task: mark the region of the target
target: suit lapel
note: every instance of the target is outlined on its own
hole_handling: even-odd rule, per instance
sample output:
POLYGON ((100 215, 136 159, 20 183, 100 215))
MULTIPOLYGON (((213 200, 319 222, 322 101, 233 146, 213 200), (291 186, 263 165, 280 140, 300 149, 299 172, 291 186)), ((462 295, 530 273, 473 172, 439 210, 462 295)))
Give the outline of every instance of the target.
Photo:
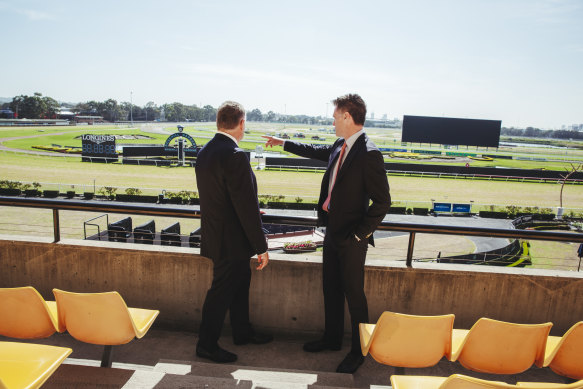
POLYGON ((327 171, 331 172, 331 170, 335 164, 337 158, 341 150, 342 142, 337 141, 337 143, 335 147, 330 156, 329 163, 328 161, 327 171))
POLYGON ((341 166, 340 170, 336 179, 336 184, 344 176, 355 156, 363 150, 366 142, 366 134, 364 134, 359 137, 351 148, 344 161, 341 166))

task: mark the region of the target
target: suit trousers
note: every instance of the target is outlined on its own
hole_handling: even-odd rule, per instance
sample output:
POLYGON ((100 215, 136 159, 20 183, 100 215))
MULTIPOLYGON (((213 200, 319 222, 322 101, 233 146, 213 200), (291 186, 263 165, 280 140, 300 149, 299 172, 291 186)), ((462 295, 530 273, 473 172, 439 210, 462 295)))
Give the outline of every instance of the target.
POLYGON ((352 340, 351 353, 361 353, 359 330, 359 323, 368 323, 368 308, 366 296, 364 290, 364 267, 367 250, 367 242, 358 242, 355 238, 351 237, 345 242, 341 244, 333 244, 326 234, 323 250, 323 287, 325 311, 325 326, 324 341, 336 345, 341 345, 344 334, 344 314, 345 298, 348 304, 352 332, 352 340))
POLYGON ((250 258, 245 259, 227 259, 213 260, 213 278, 211 286, 207 293, 202 310, 202 317, 198 344, 208 351, 213 352, 218 348, 218 344, 227 311, 229 311, 233 337, 235 339, 244 339, 250 335, 252 330, 249 318, 249 290, 251 277, 250 258))

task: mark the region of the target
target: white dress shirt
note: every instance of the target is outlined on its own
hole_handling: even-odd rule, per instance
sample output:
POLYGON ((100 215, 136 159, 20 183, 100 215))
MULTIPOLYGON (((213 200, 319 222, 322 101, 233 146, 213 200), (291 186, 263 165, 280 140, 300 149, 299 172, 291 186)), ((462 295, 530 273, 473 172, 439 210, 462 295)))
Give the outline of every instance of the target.
POLYGON ((221 131, 217 131, 217 133, 225 136, 229 138, 234 141, 237 146, 238 146, 238 142, 236 138, 229 134, 225 132, 221 131))

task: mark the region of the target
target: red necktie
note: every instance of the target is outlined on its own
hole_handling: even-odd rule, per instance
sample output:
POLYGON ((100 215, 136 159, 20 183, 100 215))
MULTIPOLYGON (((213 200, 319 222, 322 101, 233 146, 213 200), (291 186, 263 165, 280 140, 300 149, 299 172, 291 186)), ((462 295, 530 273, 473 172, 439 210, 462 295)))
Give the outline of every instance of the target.
POLYGON ((329 191, 329 193, 322 207, 324 211, 329 212, 329 207, 331 196, 332 191, 340 169, 342 162, 343 157, 346 147, 346 142, 344 142, 342 146, 339 158, 335 176, 329 191))

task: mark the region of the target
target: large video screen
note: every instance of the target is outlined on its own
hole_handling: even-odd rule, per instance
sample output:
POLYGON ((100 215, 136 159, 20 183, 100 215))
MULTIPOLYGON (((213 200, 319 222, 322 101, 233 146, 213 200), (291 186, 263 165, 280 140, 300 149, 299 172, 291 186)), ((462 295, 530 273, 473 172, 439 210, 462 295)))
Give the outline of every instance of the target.
POLYGON ((403 119, 402 134, 402 142, 425 143, 453 145, 461 145, 491 147, 498 147, 500 138, 501 120, 487 120, 418 116, 404 115, 403 119))

